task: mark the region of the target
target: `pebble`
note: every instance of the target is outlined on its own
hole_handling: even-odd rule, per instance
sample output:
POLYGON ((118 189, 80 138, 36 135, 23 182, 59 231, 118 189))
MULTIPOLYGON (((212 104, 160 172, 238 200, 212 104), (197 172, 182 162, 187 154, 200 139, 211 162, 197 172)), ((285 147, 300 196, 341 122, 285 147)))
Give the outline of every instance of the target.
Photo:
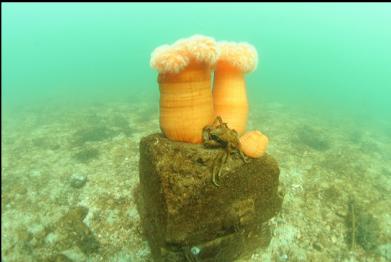
POLYGON ((86 183, 87 181, 87 177, 83 175, 76 173, 77 174, 73 174, 71 178, 71 186, 74 188, 79 188, 83 187, 86 183))
POLYGON ((191 249, 191 253, 194 255, 198 255, 200 253, 201 249, 199 247, 195 246, 194 245, 191 249))
POLYGON ((334 236, 332 236, 331 239, 332 242, 335 243, 337 242, 337 238, 334 236))
POLYGON ((52 245, 56 243, 59 237, 59 236, 52 232, 50 233, 46 236, 45 241, 46 243, 52 245))
POLYGON ((283 262, 288 261, 289 258, 287 254, 283 254, 279 257, 279 261, 283 262))
POLYGON ((322 251, 322 247, 320 243, 316 242, 314 243, 313 244, 313 248, 317 250, 318 251, 322 251))

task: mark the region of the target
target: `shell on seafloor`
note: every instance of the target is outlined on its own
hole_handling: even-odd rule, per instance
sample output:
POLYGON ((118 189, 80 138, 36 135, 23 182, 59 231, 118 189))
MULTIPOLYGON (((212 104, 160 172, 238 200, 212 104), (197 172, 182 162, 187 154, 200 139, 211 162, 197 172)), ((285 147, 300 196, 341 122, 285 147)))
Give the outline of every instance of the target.
POLYGON ((177 74, 160 74, 158 78, 160 90, 160 127, 163 133, 171 140, 198 144, 202 142, 202 131, 204 127, 212 122, 214 117, 212 95, 210 89, 210 76, 211 72, 210 69, 202 64, 192 64, 177 74))
POLYGON ((257 158, 262 157, 265 153, 267 149, 268 143, 268 137, 260 132, 260 131, 255 130, 257 131, 251 131, 247 132, 243 135, 240 138, 240 148, 246 156, 253 158, 257 158))

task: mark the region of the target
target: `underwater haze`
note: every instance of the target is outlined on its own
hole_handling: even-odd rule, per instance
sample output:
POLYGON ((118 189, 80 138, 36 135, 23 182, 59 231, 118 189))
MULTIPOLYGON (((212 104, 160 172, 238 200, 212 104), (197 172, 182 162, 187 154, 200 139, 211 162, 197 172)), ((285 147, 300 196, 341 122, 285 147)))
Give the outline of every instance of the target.
POLYGON ((156 74, 149 66, 150 53, 157 46, 196 34, 212 35, 216 40, 243 41, 253 44, 260 54, 259 69, 248 77, 250 97, 283 102, 293 107, 305 104, 312 110, 317 110, 319 105, 326 110, 363 114, 368 118, 386 117, 391 111, 389 100, 391 93, 391 29, 391 4, 330 4, 325 3, 267 4, 174 4, 151 3, 147 4, 65 4, 43 4, 3 4, 2 15, 2 55, 3 103, 7 106, 44 103, 49 100, 61 101, 118 99, 130 94, 157 94, 156 74))
POLYGON ((281 168, 280 180, 285 190, 283 209, 272 226, 274 234, 269 247, 257 251, 248 261, 362 261, 391 261, 391 3, 385 3, 89 3, 2 3, 2 244, 3 261, 41 261, 65 256, 72 261, 151 261, 150 250, 139 229, 141 223, 135 200, 138 182, 138 143, 143 136, 159 131, 159 90, 156 71, 149 66, 151 52, 157 47, 196 34, 210 36, 218 41, 250 42, 258 50, 259 62, 257 69, 246 76, 250 108, 249 129, 259 129, 271 138, 268 152, 276 158, 281 168), (73 229, 61 227, 68 218, 73 223, 82 223, 95 237, 85 244, 72 238, 73 229), (352 250, 348 216, 356 216, 362 221, 356 247, 352 250), (347 207, 356 204, 361 213, 352 215, 347 207))

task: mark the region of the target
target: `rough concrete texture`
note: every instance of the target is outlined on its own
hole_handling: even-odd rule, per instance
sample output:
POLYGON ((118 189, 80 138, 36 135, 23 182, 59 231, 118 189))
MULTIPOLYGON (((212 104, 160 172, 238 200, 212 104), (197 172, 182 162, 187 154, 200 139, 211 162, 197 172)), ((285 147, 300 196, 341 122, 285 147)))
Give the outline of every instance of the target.
POLYGON ((144 232, 149 242, 155 261, 230 261, 250 254, 253 249, 260 246, 266 246, 270 240, 270 232, 265 222, 274 216, 281 208, 282 198, 278 192, 279 178, 279 168, 277 162, 268 154, 258 159, 252 159, 246 164, 238 155, 232 155, 224 167, 220 176, 218 188, 212 182, 212 170, 216 159, 223 149, 208 149, 201 145, 197 145, 171 141, 160 134, 152 134, 140 140, 140 186, 142 197, 141 210, 144 232))

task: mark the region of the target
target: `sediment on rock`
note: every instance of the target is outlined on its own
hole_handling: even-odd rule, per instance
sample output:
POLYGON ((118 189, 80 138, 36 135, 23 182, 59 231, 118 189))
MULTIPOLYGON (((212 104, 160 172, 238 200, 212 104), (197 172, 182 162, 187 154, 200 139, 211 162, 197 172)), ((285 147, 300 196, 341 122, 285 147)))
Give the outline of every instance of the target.
POLYGON ((216 187, 212 182, 212 170, 217 156, 221 153, 223 149, 208 149, 200 145, 170 141, 161 134, 152 134, 142 139, 140 143, 140 187, 143 200, 142 215, 144 232, 150 244, 154 256, 157 261, 184 261, 188 256, 201 259, 205 261, 229 261, 242 254, 248 253, 258 245, 266 245, 271 238, 265 223, 279 211, 283 200, 278 193, 279 175, 279 168, 277 163, 269 154, 257 159, 252 159, 245 164, 239 156, 232 156, 224 166, 219 180, 220 186, 216 187))

